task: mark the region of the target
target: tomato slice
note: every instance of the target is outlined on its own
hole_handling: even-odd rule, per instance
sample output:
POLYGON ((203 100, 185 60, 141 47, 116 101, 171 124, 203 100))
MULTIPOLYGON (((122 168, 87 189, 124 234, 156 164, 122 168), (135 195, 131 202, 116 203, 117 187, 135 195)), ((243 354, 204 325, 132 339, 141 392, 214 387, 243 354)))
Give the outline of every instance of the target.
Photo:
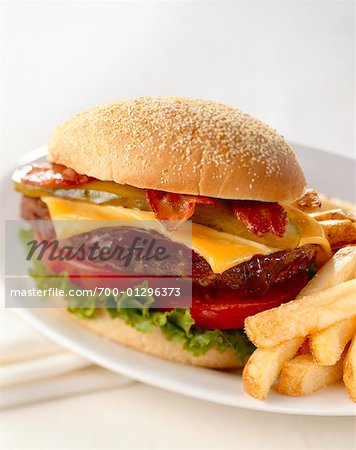
POLYGON ((197 326, 201 328, 216 329, 236 329, 243 328, 245 319, 249 316, 278 306, 295 298, 308 281, 306 271, 297 275, 292 279, 271 287, 263 297, 255 298, 239 297, 235 290, 227 289, 193 289, 193 297, 192 301, 191 314, 197 326))
MULTIPOLYGON (((243 328, 246 317, 268 309, 276 307, 295 298, 307 282, 307 274, 303 272, 292 279, 271 287, 265 295, 259 298, 242 297, 237 291, 230 289, 213 289, 193 287, 191 314, 197 326, 201 328, 214 329, 236 329, 243 328)), ((66 271, 70 280, 73 284, 85 289, 94 289, 98 287, 120 288, 124 289, 141 284, 146 278, 141 279, 136 276, 121 275, 111 270, 105 270, 87 262, 50 260, 45 256, 42 261, 50 270, 57 274, 66 271)), ((183 307, 165 298, 164 311, 176 307, 183 307)), ((150 287, 162 287, 162 280, 151 278, 149 282, 150 287)), ((158 301, 156 308, 163 309, 161 303, 158 301)), ((181 305, 188 301, 185 299, 181 299, 181 305)))
MULTIPOLYGON (((254 298, 243 296, 237 291, 232 289, 215 289, 193 286, 191 313, 196 325, 201 328, 214 329, 236 329, 243 328, 245 319, 249 316, 278 306, 295 298, 308 281, 307 272, 302 272, 291 279, 273 286, 262 297, 254 298)), ((71 282, 76 285, 88 289, 95 289, 95 287, 119 287, 123 289, 141 284, 147 277, 139 278, 135 275, 120 274, 111 269, 103 268, 85 261, 72 261, 50 260, 45 252, 42 262, 56 274, 66 271, 71 282)), ((180 305, 165 299, 164 309, 156 297, 157 309, 168 310, 180 305)), ((162 287, 162 279, 150 278, 149 287, 162 287)), ((167 280, 167 287, 170 282, 167 280)))

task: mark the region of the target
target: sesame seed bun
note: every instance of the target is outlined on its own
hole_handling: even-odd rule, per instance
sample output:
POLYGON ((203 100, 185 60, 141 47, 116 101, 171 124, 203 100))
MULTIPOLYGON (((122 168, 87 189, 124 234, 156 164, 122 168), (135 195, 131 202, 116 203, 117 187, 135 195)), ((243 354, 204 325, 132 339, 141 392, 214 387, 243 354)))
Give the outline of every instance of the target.
POLYGON ((269 126, 236 108, 205 100, 173 97, 141 97, 127 100, 121 100, 86 111, 75 116, 57 128, 49 142, 49 159, 84 174, 103 180, 132 185, 141 188, 148 188, 186 194, 202 195, 220 198, 291 202, 302 196, 306 185, 305 177, 294 152, 287 142, 269 126))
POLYGON ((87 329, 107 339, 116 343, 121 344, 152 356, 185 364, 217 369, 231 369, 241 367, 234 351, 229 349, 222 353, 215 349, 210 349, 204 356, 194 356, 183 348, 181 343, 169 341, 161 331, 159 327, 155 327, 150 333, 143 333, 128 325, 121 318, 110 318, 108 314, 103 312, 102 314, 90 320, 84 319, 80 319, 69 312, 71 318, 87 329))

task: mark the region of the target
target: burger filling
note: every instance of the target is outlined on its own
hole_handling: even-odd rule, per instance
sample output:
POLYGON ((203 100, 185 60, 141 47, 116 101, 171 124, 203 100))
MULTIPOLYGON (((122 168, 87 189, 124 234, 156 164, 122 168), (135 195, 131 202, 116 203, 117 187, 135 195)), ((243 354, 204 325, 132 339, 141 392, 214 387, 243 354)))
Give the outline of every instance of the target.
MULTIPOLYGON (((186 349, 197 355, 202 354, 212 348, 217 348, 222 351, 229 347, 233 347, 241 361, 248 357, 253 348, 242 331, 244 319, 248 316, 279 305, 294 298, 306 283, 315 264, 317 253, 329 251, 329 245, 319 224, 297 208, 285 204, 245 200, 225 200, 206 197, 140 189, 111 182, 103 182, 77 173, 73 170, 56 164, 43 163, 24 168, 14 174, 15 188, 23 194, 22 207, 22 217, 27 220, 47 219, 50 226, 36 232, 46 233, 41 237, 57 236, 58 239, 69 240, 76 245, 83 242, 89 244, 94 238, 100 240, 120 241, 131 233, 130 225, 126 228, 88 228, 88 218, 97 223, 99 219, 113 220, 146 219, 157 225, 157 239, 173 241, 191 252, 191 277, 193 285, 192 304, 190 309, 167 308, 163 310, 152 309, 153 298, 140 303, 138 308, 124 308, 124 299, 108 297, 105 305, 112 317, 121 317, 130 325, 142 331, 149 331, 154 326, 160 326, 168 339, 181 340, 186 349), (192 220, 192 235, 189 243, 177 231, 177 223, 192 220), (73 231, 60 224, 60 219, 79 219, 77 228, 73 231)), ((89 319, 99 313, 95 308, 81 308, 77 300, 72 299, 69 308, 73 312, 89 319)), ((78 268, 67 264, 60 267, 48 264, 36 270, 68 273, 68 284, 73 282, 70 276, 78 268)), ((113 260, 101 266, 100 270, 106 270, 110 273, 121 273, 120 262, 113 260)))

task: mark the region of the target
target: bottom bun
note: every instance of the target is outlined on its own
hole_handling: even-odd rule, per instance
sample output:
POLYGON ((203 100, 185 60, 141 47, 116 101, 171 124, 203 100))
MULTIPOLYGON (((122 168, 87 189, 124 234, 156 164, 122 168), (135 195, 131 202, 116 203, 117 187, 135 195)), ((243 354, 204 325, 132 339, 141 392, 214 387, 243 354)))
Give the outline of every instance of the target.
POLYGON ((194 356, 185 350, 180 343, 168 340, 162 332, 159 327, 155 327, 151 332, 147 333, 141 332, 126 324, 122 319, 118 318, 111 319, 105 312, 103 314, 90 320, 80 319, 72 314, 69 315, 87 329, 111 341, 121 344, 152 356, 185 364, 217 369, 230 369, 242 367, 238 360, 234 351, 229 349, 223 352, 213 349, 209 350, 205 355, 199 356, 194 356))

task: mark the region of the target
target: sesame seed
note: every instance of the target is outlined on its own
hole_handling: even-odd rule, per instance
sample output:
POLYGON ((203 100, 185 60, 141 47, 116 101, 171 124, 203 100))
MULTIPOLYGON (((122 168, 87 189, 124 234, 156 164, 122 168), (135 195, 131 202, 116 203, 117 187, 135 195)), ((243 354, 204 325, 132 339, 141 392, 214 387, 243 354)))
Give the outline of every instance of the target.
MULTIPOLYGON (((207 177, 207 168, 212 179, 221 180, 224 186, 227 179, 235 180, 235 171, 248 174, 250 190, 260 178, 283 178, 283 168, 289 164, 289 170, 298 172, 300 168, 293 151, 280 135, 267 125, 236 108, 206 100, 171 97, 139 97, 131 99, 117 101, 91 109, 72 118, 59 128, 61 135, 59 145, 74 149, 78 148, 91 162, 93 153, 97 155, 95 166, 85 167, 86 174, 99 178, 104 169, 111 164, 118 167, 114 160, 115 150, 124 174, 129 170, 137 173, 140 167, 145 171, 140 176, 144 182, 145 174, 154 169, 158 160, 164 160, 168 167, 156 177, 163 186, 178 183, 183 184, 190 177, 207 177)), ((110 172, 115 182, 122 182, 119 170, 112 167, 110 172)), ((62 162, 70 166, 69 161, 75 167, 76 157, 70 154, 62 162)), ((60 163, 61 151, 56 151, 56 160, 60 163)), ((232 189, 240 190, 239 186, 232 189)))

